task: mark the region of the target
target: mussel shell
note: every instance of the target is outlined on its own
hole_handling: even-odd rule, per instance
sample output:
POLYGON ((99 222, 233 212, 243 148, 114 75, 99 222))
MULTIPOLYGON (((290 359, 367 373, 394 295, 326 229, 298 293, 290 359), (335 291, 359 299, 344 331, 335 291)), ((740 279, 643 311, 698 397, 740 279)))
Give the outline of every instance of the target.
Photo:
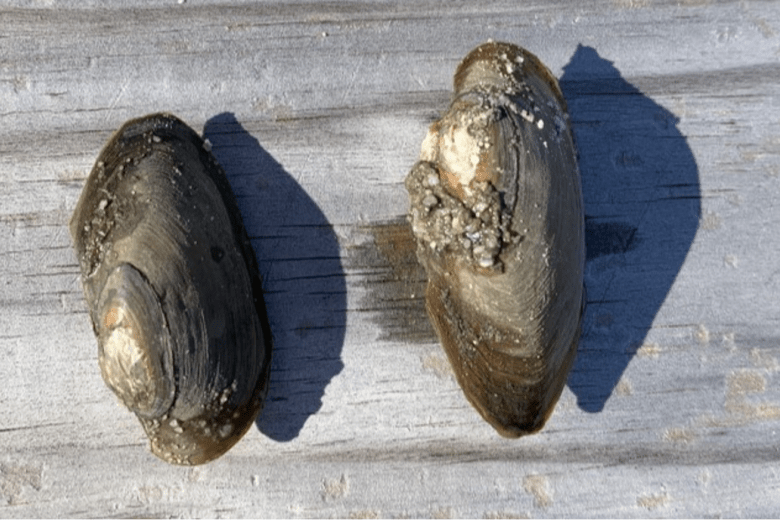
POLYGON ((410 220, 418 245, 418 258, 428 274, 426 301, 427 311, 467 399, 502 436, 516 437, 537 431, 544 425, 561 393, 576 354, 584 303, 583 274, 585 255, 583 206, 577 156, 564 100, 555 78, 534 55, 512 44, 490 42, 479 47, 466 56, 455 73, 455 95, 449 110, 430 127, 420 158, 405 180, 411 201, 410 220))
POLYGON ((69 226, 81 268, 84 293, 99 346, 99 363, 104 380, 128 409, 135 412, 149 437, 153 453, 168 462, 187 465, 204 463, 219 457, 240 439, 260 412, 267 392, 271 353, 271 339, 262 294, 262 283, 255 257, 227 179, 205 143, 192 129, 171 114, 154 114, 127 122, 105 145, 88 179, 69 226))

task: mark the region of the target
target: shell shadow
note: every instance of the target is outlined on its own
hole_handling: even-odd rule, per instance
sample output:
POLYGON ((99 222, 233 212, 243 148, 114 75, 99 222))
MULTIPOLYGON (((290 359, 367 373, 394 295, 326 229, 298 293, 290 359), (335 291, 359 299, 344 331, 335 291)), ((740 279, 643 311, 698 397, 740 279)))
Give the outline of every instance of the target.
POLYGON ((677 127, 679 119, 625 80, 611 62, 601 57, 595 49, 580 44, 564 71, 560 84, 568 104, 580 157, 586 224, 587 261, 585 275, 588 303, 578 355, 567 383, 585 412, 601 412, 631 360, 641 346, 678 274, 694 239, 700 220, 700 189, 697 165, 685 137, 677 127))
POLYGON ((274 342, 269 391, 264 409, 256 421, 257 428, 275 441, 289 441, 297 437, 307 419, 321 408, 325 387, 343 368, 341 356, 346 327, 346 284, 336 235, 322 211, 293 178, 230 113, 222 113, 207 120, 203 135, 212 143, 212 151, 225 171, 235 194, 248 233, 255 249, 263 281, 265 301, 274 342))

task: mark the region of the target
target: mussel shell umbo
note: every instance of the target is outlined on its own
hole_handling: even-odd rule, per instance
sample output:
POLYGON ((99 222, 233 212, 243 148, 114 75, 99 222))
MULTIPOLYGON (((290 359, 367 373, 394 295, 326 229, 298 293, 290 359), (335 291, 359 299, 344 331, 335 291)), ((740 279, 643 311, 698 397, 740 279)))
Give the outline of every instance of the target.
POLYGON ((81 270, 84 293, 99 346, 99 364, 104 381, 139 419, 149 439, 153 453, 169 463, 189 465, 204 463, 221 456, 243 436, 261 410, 267 392, 271 353, 271 340, 257 262, 227 178, 208 149, 209 145, 189 127, 171 114, 155 114, 129 121, 113 135, 100 154, 84 188, 69 226, 81 270))
POLYGON ((428 276, 425 306, 466 398, 501 435, 512 438, 540 430, 549 416, 562 391, 577 350, 584 304, 583 275, 585 255, 583 206, 577 156, 564 99, 556 80, 536 56, 513 44, 489 42, 473 50, 461 62, 455 74, 454 97, 449 110, 431 126, 422 146, 421 158, 405 179, 411 202, 410 220, 417 243, 417 255, 428 276))

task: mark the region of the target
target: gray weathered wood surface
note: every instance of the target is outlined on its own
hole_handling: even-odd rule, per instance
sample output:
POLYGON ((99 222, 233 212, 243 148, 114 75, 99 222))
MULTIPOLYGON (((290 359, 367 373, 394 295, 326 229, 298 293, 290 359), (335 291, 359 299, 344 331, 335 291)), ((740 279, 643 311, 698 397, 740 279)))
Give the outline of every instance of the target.
POLYGON ((653 0, 453 2, 291 2, 3 0, 0 14, 0 516, 508 517, 513 516, 780 516, 780 356, 778 311, 780 230, 780 4, 770 1, 653 0), (588 233, 588 307, 579 357, 557 409, 541 434, 517 440, 500 439, 464 400, 424 315, 422 274, 415 265, 403 219, 408 204, 403 184, 429 123, 448 105, 453 71, 464 53, 490 38, 515 42, 536 53, 562 81, 580 149, 588 233), (237 196, 263 271, 276 346, 269 400, 263 414, 242 441, 217 462, 194 468, 171 467, 151 456, 138 421, 118 405, 100 378, 93 336, 66 225, 89 170, 108 136, 127 119, 160 110, 172 111, 208 136, 237 196))

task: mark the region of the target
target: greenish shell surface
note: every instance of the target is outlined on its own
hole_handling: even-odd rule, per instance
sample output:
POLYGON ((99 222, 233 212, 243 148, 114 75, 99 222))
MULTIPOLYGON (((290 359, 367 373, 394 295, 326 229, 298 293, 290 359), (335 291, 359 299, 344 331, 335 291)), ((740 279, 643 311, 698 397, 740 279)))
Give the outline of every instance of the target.
POLYGON ((427 311, 467 399, 501 436, 516 437, 540 430, 549 417, 561 393, 576 354, 584 305, 583 273, 585 257, 583 204, 577 156, 564 100, 555 78, 534 55, 512 44, 488 42, 466 55, 456 71, 454 99, 448 111, 432 125, 422 145, 421 158, 405 179, 411 202, 410 220, 417 243, 418 258, 428 274, 426 301, 427 311))

